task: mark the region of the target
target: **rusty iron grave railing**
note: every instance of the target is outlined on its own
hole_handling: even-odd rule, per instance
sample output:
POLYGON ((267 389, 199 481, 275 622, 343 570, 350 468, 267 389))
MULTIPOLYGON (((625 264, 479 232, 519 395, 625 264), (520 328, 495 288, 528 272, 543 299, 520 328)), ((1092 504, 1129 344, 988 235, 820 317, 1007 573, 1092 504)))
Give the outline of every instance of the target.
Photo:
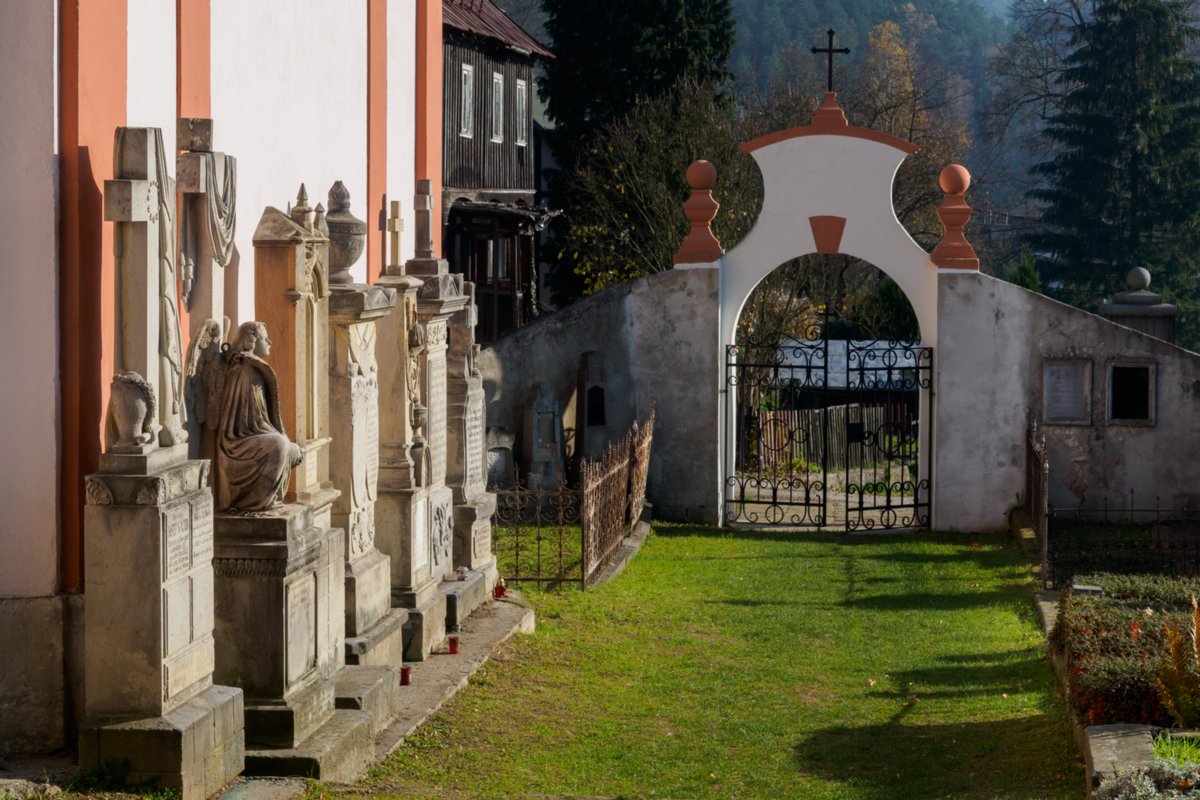
POLYGON ((1043 589, 1050 585, 1048 543, 1048 475, 1049 469, 1046 453, 1046 441, 1036 414, 1029 412, 1026 441, 1025 511, 1034 529, 1039 558, 1043 589))
POLYGON ((600 459, 580 462, 580 487, 571 488, 561 481, 555 486, 528 486, 517 479, 511 487, 490 486, 497 499, 493 545, 501 575, 507 583, 530 583, 548 586, 574 584, 584 589, 592 584, 626 539, 641 516, 645 503, 645 490, 654 429, 654 412, 642 425, 635 425, 619 440, 609 445, 600 459))

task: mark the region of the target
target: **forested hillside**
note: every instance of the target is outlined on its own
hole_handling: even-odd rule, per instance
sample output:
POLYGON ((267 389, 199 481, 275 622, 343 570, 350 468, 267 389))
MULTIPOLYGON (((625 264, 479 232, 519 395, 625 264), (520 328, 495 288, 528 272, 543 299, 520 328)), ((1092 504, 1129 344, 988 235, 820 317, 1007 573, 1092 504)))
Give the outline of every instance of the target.
POLYGON ((823 32, 832 27, 836 31, 839 45, 852 48, 851 58, 863 52, 871 29, 883 21, 895 21, 917 39, 924 58, 950 75, 960 75, 975 85, 982 85, 987 56, 1004 35, 1004 25, 999 15, 995 15, 976 0, 917 0, 905 4, 888 0, 732 0, 737 32, 731 67, 739 81, 764 89, 790 78, 800 57, 812 58, 808 49, 815 44, 824 44, 823 32))

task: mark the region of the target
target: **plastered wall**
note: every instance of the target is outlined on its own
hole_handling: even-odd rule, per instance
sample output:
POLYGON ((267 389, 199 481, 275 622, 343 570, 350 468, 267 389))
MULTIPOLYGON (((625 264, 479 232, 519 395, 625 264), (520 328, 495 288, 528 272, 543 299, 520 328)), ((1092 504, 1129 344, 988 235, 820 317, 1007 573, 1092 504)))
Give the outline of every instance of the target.
POLYGON ((1165 508, 1200 507, 1200 471, 1195 456, 1200 440, 1200 356, 984 274, 939 275, 939 336, 935 359, 937 382, 935 525, 942 529, 985 530, 1002 529, 1024 486, 1026 409, 1042 412, 1043 363, 1047 358, 1091 361, 1091 424, 1081 426, 1045 425, 1050 472, 1049 501, 1058 508, 1102 508, 1107 493, 1111 507, 1127 506, 1130 488, 1139 502, 1152 507, 1157 495, 1165 508), (1151 428, 1107 423, 1107 366, 1113 359, 1152 360, 1157 366, 1155 423, 1151 428))
POLYGON ((6 343, 3 360, 6 389, 0 396, 0 448, 7 460, 0 491, 0 598, 35 597, 57 591, 58 451, 57 445, 58 379, 57 192, 58 188, 57 93, 57 3, 44 0, 6 0, 0 32, 0 74, 21 77, 0 85, 0 179, 12 194, 0 217, 0 239, 6 243, 0 262, 0 335, 6 343))
MULTIPOLYGON (((253 233, 266 205, 285 209, 295 198, 301 181, 307 185, 310 205, 325 204, 329 187, 340 178, 350 191, 352 213, 366 217, 367 139, 367 111, 366 4, 305 0, 211 0, 212 114, 214 121, 214 146, 238 159, 238 218, 235 245, 239 286, 236 322, 254 319, 253 233)), ((357 281, 366 280, 364 260, 351 271, 357 281)))

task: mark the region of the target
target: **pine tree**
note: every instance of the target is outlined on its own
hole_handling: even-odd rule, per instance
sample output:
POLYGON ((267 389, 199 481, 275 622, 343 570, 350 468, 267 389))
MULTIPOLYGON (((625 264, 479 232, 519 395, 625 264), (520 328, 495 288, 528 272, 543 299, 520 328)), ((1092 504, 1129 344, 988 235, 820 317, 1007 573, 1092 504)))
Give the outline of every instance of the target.
POLYGON ((556 126, 553 142, 561 166, 570 166, 596 130, 620 119, 639 102, 663 97, 683 78, 699 83, 719 83, 728 77, 727 64, 734 40, 734 28, 730 0, 542 0, 547 17, 546 26, 556 57, 547 63, 538 89, 556 126))
POLYGON ((1092 18, 1077 29, 1073 51, 1060 81, 1066 91, 1061 107, 1044 132, 1060 152, 1033 170, 1046 181, 1032 196, 1043 203, 1044 233, 1030 238, 1044 264, 1043 277, 1049 291, 1084 306, 1094 304, 1102 294, 1119 290, 1130 267, 1147 266, 1180 289, 1194 259, 1200 208, 1200 71, 1186 53, 1198 33, 1190 21, 1190 0, 1099 0, 1092 18))

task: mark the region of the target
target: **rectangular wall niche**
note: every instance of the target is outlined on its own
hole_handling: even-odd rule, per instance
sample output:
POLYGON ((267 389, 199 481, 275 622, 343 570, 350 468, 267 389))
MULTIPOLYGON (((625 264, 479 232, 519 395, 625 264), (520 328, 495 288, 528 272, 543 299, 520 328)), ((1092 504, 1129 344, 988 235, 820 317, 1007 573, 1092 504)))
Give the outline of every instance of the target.
POLYGON ((1091 425, 1091 362, 1087 360, 1064 360, 1045 360, 1043 368, 1043 419, 1045 424, 1070 425, 1091 425))
POLYGON ((1108 368, 1107 393, 1108 424, 1135 425, 1154 425, 1156 366, 1153 362, 1111 362, 1108 368))

